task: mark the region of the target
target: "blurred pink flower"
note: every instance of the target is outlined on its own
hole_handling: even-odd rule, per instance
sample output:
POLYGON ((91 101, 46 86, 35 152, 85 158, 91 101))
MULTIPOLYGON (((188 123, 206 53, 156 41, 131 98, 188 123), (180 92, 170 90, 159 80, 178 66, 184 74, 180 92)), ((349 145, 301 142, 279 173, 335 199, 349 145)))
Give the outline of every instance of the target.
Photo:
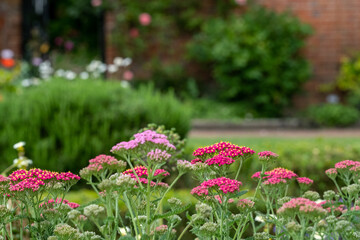
POLYGON ((39 66, 42 62, 42 59, 38 57, 34 57, 32 60, 32 64, 35 66, 39 66))
POLYGON ((246 5, 247 1, 248 0, 235 0, 235 2, 239 5, 246 5))
POLYGON ((150 24, 152 19, 151 18, 150 14, 147 13, 143 13, 139 15, 139 21, 141 25, 146 26, 150 24))
POLYGON ((69 40, 64 43, 64 47, 66 51, 71 51, 74 47, 74 43, 71 41, 69 40))
POLYGON ((57 46, 61 46, 62 45, 64 40, 63 39, 62 37, 56 37, 54 41, 57 46))
POLYGON ((136 28, 132 28, 131 30, 130 28, 130 33, 129 33, 132 38, 135 38, 139 36, 139 30, 136 28))
POLYGON ((126 70, 123 74, 123 79, 129 81, 133 79, 134 75, 132 71, 128 70, 126 70))
POLYGON ((97 7, 101 5, 102 4, 102 0, 91 0, 91 4, 93 7, 97 7))

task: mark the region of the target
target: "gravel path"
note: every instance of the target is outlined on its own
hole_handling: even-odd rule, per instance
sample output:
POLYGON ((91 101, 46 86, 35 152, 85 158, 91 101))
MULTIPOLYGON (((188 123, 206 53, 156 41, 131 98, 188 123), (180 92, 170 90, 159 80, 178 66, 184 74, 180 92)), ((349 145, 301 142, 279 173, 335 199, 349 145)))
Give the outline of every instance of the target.
POLYGON ((190 132, 189 137, 199 138, 214 137, 269 137, 299 138, 329 137, 337 137, 341 138, 342 137, 359 138, 360 141, 360 129, 356 128, 352 129, 347 128, 345 129, 262 129, 240 130, 218 129, 195 129, 190 132))

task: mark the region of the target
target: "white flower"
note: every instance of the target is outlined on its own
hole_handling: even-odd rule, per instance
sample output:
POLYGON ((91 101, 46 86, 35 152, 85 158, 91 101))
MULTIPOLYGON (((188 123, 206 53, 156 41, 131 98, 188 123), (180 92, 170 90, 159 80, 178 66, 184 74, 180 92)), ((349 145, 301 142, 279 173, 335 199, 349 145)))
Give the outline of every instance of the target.
POLYGON ((119 57, 115 57, 113 62, 115 62, 113 63, 117 66, 122 66, 123 58, 119 57))
POLYGON ((129 232, 130 232, 130 228, 126 227, 127 228, 119 228, 118 230, 121 235, 122 236, 126 236, 128 231, 129 232))
POLYGON ((81 72, 79 76, 80 76, 81 79, 85 79, 84 80, 89 78, 89 73, 87 72, 81 72))
POLYGON ((121 81, 120 85, 121 83, 121 87, 125 88, 129 88, 130 86, 129 82, 127 81, 121 81))
POLYGON ((117 65, 112 64, 108 65, 108 69, 107 67, 109 73, 114 73, 118 71, 118 69, 117 65))
POLYGON ((107 67, 107 65, 103 63, 101 63, 98 68, 98 70, 102 73, 104 73, 106 71, 107 67))
POLYGON ((19 142, 13 145, 14 150, 15 149, 18 149, 25 146, 27 144, 23 141, 22 141, 20 142, 19 142))
POLYGON ((125 58, 122 62, 122 66, 126 67, 130 65, 132 63, 132 59, 130 58, 125 58))
POLYGON ((86 68, 86 69, 88 72, 92 72, 96 71, 101 64, 101 62, 97 60, 94 60, 90 62, 90 63, 86 68))
POLYGON ((62 69, 59 69, 55 72, 55 76, 60 77, 64 77, 65 73, 66 72, 62 69))
POLYGON ((29 159, 28 159, 25 157, 22 156, 18 158, 13 160, 13 165, 14 165, 18 168, 26 168, 33 163, 33 161, 29 159))
POLYGON ((31 81, 29 79, 26 79, 22 80, 21 84, 23 87, 27 87, 31 86, 31 81))
POLYGON ((71 80, 75 79, 76 75, 77 74, 71 71, 66 71, 65 76, 66 79, 71 80))
POLYGON ((319 199, 315 201, 318 205, 319 204, 325 201, 326 200, 319 199))

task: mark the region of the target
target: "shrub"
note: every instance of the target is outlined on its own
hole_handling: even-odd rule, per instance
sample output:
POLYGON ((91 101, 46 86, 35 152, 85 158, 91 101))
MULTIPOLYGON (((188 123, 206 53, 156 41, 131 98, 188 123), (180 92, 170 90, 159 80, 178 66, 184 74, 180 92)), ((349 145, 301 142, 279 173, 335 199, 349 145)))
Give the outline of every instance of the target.
POLYGON ((321 126, 332 127, 342 127, 349 126, 355 123, 359 120, 360 116, 360 112, 355 108, 349 106, 345 106, 340 104, 325 104, 322 105, 310 107, 309 112, 309 118, 317 124, 321 126))
POLYGON ((192 58, 207 65, 212 64, 213 70, 212 75, 219 87, 219 97, 225 100, 246 102, 264 116, 276 116, 282 113, 283 108, 290 105, 292 96, 309 77, 310 69, 309 63, 299 55, 299 51, 304 44, 304 38, 310 34, 311 30, 309 26, 302 23, 296 18, 287 13, 278 14, 262 7, 253 6, 241 17, 232 15, 226 19, 214 18, 204 23, 202 30, 189 45, 189 53, 192 58))
POLYGON ((46 82, 37 87, 24 90, 20 95, 7 95, 0 104, 0 151, 2 155, 1 167, 7 165, 16 157, 16 152, 8 147, 21 140, 27 143, 28 156, 32 159, 37 167, 60 171, 65 170, 77 171, 86 164, 87 160, 103 151, 103 149, 110 149, 113 143, 128 137, 137 129, 145 126, 150 122, 162 124, 169 128, 175 127, 182 136, 186 135, 190 126, 189 111, 174 97, 173 93, 163 94, 158 93, 150 86, 144 86, 136 90, 122 88, 119 82, 87 81, 80 80, 68 81, 53 79, 52 81, 46 82))

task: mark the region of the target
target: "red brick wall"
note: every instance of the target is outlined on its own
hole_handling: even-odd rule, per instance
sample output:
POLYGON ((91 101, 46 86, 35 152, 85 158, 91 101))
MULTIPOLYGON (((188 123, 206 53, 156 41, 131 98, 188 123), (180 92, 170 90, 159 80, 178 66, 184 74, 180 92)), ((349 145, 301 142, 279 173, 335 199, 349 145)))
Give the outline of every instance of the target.
POLYGON ((314 102, 325 101, 326 94, 322 93, 319 88, 322 84, 334 82, 339 72, 340 60, 343 55, 352 53, 360 50, 360 0, 267 0, 259 0, 263 4, 278 11, 289 10, 299 17, 302 21, 311 24, 314 30, 314 34, 308 39, 307 46, 304 53, 311 62, 313 67, 313 77, 304 87, 306 92, 296 97, 295 101, 297 106, 302 107, 314 102))
POLYGON ((21 58, 21 0, 0 0, 0 50, 7 48, 13 50, 16 58, 21 58))

